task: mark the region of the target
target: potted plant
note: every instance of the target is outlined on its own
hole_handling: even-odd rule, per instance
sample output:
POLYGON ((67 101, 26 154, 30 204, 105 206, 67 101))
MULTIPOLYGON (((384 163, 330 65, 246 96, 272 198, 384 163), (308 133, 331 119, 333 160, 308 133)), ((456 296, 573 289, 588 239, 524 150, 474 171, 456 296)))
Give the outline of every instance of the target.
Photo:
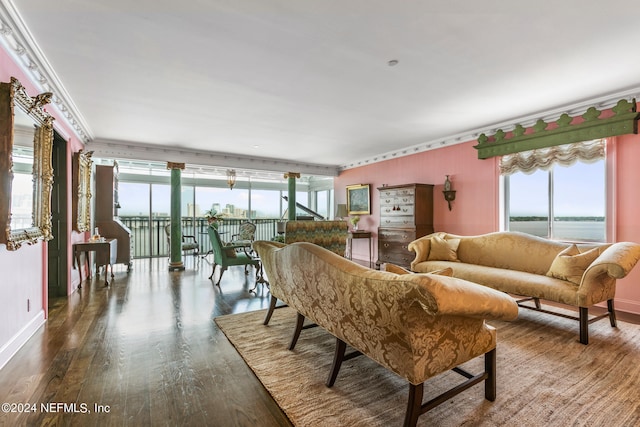
POLYGON ((353 230, 356 231, 358 230, 358 224, 360 220, 360 216, 356 215, 355 215, 350 218, 350 221, 353 227, 353 230))
POLYGON ((223 221, 223 217, 222 214, 218 213, 215 209, 212 208, 206 211, 205 211, 204 215, 210 227, 218 229, 219 223, 223 221))

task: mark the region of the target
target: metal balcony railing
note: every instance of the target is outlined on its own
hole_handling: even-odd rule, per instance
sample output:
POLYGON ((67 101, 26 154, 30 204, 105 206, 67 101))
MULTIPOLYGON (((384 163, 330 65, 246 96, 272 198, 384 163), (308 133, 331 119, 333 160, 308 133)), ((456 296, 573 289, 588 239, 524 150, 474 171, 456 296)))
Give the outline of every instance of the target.
MULTIPOLYGON (((165 227, 171 222, 168 217, 152 218, 141 216, 119 216, 120 221, 131 230, 132 236, 133 258, 144 258, 169 256, 169 245, 165 227)), ((207 253, 211 248, 207 230, 208 224, 205 218, 199 218, 183 217, 181 221, 182 235, 194 235, 199 244, 201 253, 207 253)), ((277 223, 282 220, 276 219, 255 219, 250 221, 257 225, 255 240, 271 240, 277 233, 277 223)), ((239 227, 246 219, 225 218, 219 226, 219 231, 223 240, 230 241, 234 235, 239 233, 239 227)))

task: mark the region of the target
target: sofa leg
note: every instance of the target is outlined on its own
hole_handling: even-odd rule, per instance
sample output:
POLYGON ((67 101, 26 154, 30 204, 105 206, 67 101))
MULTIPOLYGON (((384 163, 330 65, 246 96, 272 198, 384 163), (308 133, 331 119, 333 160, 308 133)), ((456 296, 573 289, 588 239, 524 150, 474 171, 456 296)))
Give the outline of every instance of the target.
POLYGON ((580 343, 587 345, 589 340, 588 335, 588 327, 589 323, 588 314, 588 307, 579 307, 579 313, 580 335, 580 343))
POLYGON ((292 339, 289 347, 289 351, 294 349, 301 332, 303 328, 305 318, 302 314, 298 313, 297 314, 296 325, 292 339))
POLYGON ((405 413, 404 427, 415 427, 418 419, 422 412, 422 403, 424 387, 424 383, 422 383, 417 385, 409 384, 409 395, 406 414, 405 413))
POLYGON ((540 300, 539 298, 533 298, 535 305, 537 309, 541 309, 541 305, 540 300))
POLYGON ((496 349, 494 349, 484 354, 485 369, 485 373, 488 375, 485 381, 485 398, 490 401, 495 401, 496 397, 496 369, 497 371, 496 364, 497 357, 496 354, 496 349))
POLYGON ((326 383, 326 387, 332 387, 334 384, 340 369, 344 356, 346 349, 346 343, 338 338, 336 338, 336 344, 332 366, 331 370, 326 383))
POLYGON ((607 304, 609 315, 610 323, 612 327, 617 327, 617 322, 614 307, 614 299, 609 299, 611 300, 607 300, 607 304))
POLYGON ((269 322, 275 309, 277 301, 277 299, 275 296, 271 295, 269 308, 264 320, 263 325, 268 325, 269 322))

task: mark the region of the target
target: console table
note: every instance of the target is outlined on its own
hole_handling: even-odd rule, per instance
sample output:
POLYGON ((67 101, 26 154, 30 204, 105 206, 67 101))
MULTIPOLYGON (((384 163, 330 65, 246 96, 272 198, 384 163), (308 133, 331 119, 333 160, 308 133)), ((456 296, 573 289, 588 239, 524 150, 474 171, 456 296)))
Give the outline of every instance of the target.
POLYGON ((95 251, 96 255, 95 258, 96 268, 103 265, 105 266, 105 286, 109 285, 108 279, 109 275, 109 270, 111 270, 111 278, 113 279, 114 275, 112 269, 112 265, 116 263, 117 255, 117 239, 106 239, 103 241, 92 241, 77 243, 73 243, 73 249, 74 257, 80 276, 80 285, 77 287, 81 288, 83 280, 82 277, 82 270, 80 262, 80 255, 84 252, 87 265, 88 265, 88 279, 91 279, 91 270, 90 253, 95 251))
POLYGON ((372 233, 369 231, 349 231, 347 239, 347 258, 351 260, 352 258, 352 253, 353 239, 368 239, 369 245, 369 267, 372 268, 372 233))

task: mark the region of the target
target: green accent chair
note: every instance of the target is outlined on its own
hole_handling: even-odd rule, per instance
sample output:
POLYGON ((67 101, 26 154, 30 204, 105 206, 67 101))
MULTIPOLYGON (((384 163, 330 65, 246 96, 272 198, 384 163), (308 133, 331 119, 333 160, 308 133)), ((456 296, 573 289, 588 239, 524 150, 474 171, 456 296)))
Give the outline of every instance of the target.
POLYGON ((220 275, 215 285, 219 286, 222 277, 227 268, 231 266, 245 266, 245 274, 248 274, 247 267, 248 265, 252 265, 258 270, 260 266, 260 262, 257 258, 253 258, 243 251, 238 252, 236 249, 240 249, 246 246, 242 244, 236 245, 235 244, 225 245, 222 241, 218 232, 215 228, 209 226, 208 231, 214 257, 212 272, 209 278, 212 281, 218 264, 221 268, 220 275))

